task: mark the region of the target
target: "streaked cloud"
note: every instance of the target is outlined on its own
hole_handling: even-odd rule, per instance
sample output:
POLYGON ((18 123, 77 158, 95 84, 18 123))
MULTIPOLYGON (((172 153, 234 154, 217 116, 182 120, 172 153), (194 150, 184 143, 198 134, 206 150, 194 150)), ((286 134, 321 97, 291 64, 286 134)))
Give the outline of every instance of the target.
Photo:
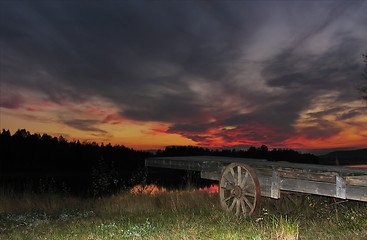
POLYGON ((61 126, 69 127, 88 134, 105 135, 104 139, 116 139, 116 128, 134 125, 145 138, 178 135, 195 144, 212 147, 229 146, 244 146, 265 144, 275 147, 291 147, 308 148, 312 142, 321 139, 328 141, 339 134, 346 134, 346 125, 360 129, 361 135, 366 134, 360 122, 367 123, 367 110, 356 89, 363 66, 361 54, 366 52, 367 28, 367 3, 362 1, 259 1, 121 1, 96 2, 74 1, 24 1, 0 2, 1 30, 0 43, 2 47, 1 63, 2 67, 0 97, 1 108, 10 111, 28 110, 28 114, 49 114, 61 126), (152 127, 141 130, 143 125, 152 127))
POLYGON ((94 120, 82 119, 74 119, 72 120, 63 122, 67 125, 71 127, 75 128, 79 130, 91 132, 102 133, 107 133, 107 132, 96 127, 95 126, 100 123, 99 122, 94 120))

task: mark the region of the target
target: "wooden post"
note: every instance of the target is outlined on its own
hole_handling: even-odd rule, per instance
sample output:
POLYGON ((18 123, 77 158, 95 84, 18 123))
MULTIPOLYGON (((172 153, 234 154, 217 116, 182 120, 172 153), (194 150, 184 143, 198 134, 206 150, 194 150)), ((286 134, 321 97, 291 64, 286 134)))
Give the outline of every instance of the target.
POLYGON ((338 175, 336 177, 336 195, 337 197, 342 199, 346 199, 346 180, 342 177, 338 175))
POLYGON ((280 183, 279 171, 275 168, 274 167, 272 172, 271 187, 271 197, 277 199, 281 198, 280 197, 280 186, 279 181, 280 183))

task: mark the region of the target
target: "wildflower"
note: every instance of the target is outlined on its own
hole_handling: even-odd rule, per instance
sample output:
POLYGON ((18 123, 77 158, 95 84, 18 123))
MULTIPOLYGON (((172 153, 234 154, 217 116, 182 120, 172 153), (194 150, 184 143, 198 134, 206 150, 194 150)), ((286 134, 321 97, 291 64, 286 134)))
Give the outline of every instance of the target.
POLYGON ((140 194, 147 194, 154 195, 158 193, 166 192, 167 191, 166 189, 162 187, 163 188, 158 188, 156 185, 152 184, 151 185, 147 185, 143 187, 140 185, 135 186, 135 187, 130 190, 130 193, 135 195, 140 194))
POLYGON ((207 192, 211 194, 218 193, 219 190, 218 185, 212 185, 208 188, 209 187, 201 188, 197 191, 207 192))

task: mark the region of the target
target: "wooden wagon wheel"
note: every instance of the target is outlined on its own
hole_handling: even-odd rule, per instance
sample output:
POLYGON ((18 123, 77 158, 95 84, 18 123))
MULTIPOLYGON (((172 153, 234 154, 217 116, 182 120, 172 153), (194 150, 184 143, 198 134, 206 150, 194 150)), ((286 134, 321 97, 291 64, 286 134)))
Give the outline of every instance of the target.
POLYGON ((221 176, 219 193, 220 197, 220 202, 223 209, 229 212, 235 211, 236 216, 239 216, 241 213, 245 216, 250 216, 255 215, 257 211, 260 204, 261 193, 259 181, 253 169, 247 165, 242 163, 230 163, 224 170, 221 176))

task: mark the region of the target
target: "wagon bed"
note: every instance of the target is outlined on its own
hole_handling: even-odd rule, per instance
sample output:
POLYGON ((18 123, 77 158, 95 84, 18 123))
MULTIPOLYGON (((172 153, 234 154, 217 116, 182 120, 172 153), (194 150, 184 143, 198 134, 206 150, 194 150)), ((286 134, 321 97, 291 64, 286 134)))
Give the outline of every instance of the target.
POLYGON ((228 211, 232 211, 236 206, 237 210, 236 212, 237 216, 241 212, 245 215, 255 215, 261 196, 279 199, 281 192, 288 192, 312 194, 333 197, 341 199, 347 199, 367 202, 367 169, 323 165, 268 161, 264 159, 237 158, 229 157, 203 156, 186 156, 184 157, 161 157, 147 158, 145 162, 146 166, 152 167, 178 169, 192 171, 199 171, 201 178, 219 181, 220 185, 219 191, 222 207, 228 211))

